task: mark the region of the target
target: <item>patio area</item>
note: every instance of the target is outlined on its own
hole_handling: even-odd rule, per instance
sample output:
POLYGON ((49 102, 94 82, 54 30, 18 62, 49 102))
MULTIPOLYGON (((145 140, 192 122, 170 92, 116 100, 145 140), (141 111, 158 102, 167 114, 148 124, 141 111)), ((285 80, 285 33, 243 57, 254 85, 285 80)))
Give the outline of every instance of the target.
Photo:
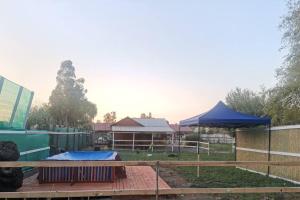
MULTIPOLYGON (((119 179, 114 182, 98 183, 76 183, 72 184, 68 183, 43 184, 38 184, 37 174, 34 175, 25 179, 22 187, 17 191, 22 192, 31 192, 36 191, 34 192, 51 191, 74 191, 95 190, 148 190, 146 189, 153 190, 156 188, 156 174, 154 170, 149 166, 127 166, 126 168, 127 178, 119 179)), ((159 181, 158 181, 160 189, 169 189, 170 187, 163 179, 159 177, 159 181)))

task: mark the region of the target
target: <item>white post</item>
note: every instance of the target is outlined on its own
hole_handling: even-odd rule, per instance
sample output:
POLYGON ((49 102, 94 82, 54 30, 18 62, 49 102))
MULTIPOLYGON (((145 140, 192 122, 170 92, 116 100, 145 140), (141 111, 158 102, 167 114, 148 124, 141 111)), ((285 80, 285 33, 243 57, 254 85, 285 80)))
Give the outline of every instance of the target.
POLYGON ((135 133, 133 133, 133 137, 132 146, 132 151, 134 151, 135 147, 135 133))
POLYGON ((153 132, 152 134, 152 139, 151 143, 152 153, 154 149, 154 143, 153 138, 154 140, 153 132))
POLYGON ((176 133, 172 133, 172 142, 171 140, 172 144, 171 143, 172 146, 172 152, 174 152, 174 134, 176 133))
POLYGON ((210 143, 208 141, 208 157, 210 154, 210 143))
POLYGON ((114 138, 114 132, 112 132, 112 139, 113 141, 112 146, 112 150, 114 150, 115 143, 114 138))

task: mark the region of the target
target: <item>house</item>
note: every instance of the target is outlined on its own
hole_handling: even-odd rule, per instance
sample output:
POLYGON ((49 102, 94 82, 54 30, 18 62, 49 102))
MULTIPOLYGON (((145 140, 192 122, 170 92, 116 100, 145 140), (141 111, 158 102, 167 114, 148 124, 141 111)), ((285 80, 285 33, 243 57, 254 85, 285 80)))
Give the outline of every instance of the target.
POLYGON ((174 130, 171 128, 166 120, 162 118, 133 118, 127 117, 111 125, 112 131, 112 135, 113 145, 112 143, 113 148, 117 147, 126 148, 131 148, 134 150, 135 148, 144 149, 160 145, 160 146, 167 145, 168 141, 172 141, 174 130))

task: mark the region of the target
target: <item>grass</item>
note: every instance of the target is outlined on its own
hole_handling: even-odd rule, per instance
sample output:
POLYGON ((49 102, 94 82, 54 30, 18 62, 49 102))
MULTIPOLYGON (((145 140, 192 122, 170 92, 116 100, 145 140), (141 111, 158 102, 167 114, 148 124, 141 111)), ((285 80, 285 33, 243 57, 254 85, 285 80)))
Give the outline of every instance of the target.
POLYGON ((232 152, 232 144, 210 144, 210 147, 211 151, 216 152, 216 151, 223 152, 232 152))
MULTIPOLYGON (((246 187, 286 187, 299 186, 297 185, 280 179, 272 178, 243 170, 238 169, 234 167, 200 167, 200 177, 196 177, 197 167, 178 167, 174 168, 179 175, 183 177, 190 183, 191 187, 212 188, 246 187)), ((181 153, 179 157, 170 156, 170 154, 163 152, 159 153, 141 152, 136 152, 124 151, 120 153, 122 160, 170 160, 193 161, 197 160, 197 155, 194 153, 181 153)), ((206 161, 219 161, 234 160, 234 154, 221 154, 213 153, 209 156, 203 152, 200 156, 200 159, 206 161)), ((254 199, 265 199, 266 195, 262 194, 248 194, 244 195, 234 194, 229 194, 227 195, 222 195, 222 198, 229 199, 243 199, 247 200, 254 199)), ((267 199, 281 199, 281 196, 278 194, 269 194, 267 199)))

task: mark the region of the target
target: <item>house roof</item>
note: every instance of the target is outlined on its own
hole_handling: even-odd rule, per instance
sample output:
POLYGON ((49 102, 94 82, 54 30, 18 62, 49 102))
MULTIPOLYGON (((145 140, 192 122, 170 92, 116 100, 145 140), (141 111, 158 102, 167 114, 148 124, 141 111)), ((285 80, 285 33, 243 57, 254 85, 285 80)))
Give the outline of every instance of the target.
POLYGON ((111 127, 112 124, 110 123, 103 123, 99 122, 101 123, 95 123, 94 126, 94 131, 97 131, 95 132, 100 131, 98 132, 103 131, 111 131, 112 130, 111 127))
POLYGON ((112 125, 112 131, 117 132, 139 132, 158 133, 156 132, 163 133, 173 133, 174 131, 169 125, 167 121, 165 119, 161 118, 149 118, 151 119, 143 118, 128 118, 138 123, 141 126, 135 126, 129 125, 131 126, 122 125, 118 125, 118 121, 116 124, 112 125))
MULTIPOLYGON (((184 127, 180 127, 180 131, 183 132, 192 132, 193 131, 190 127, 186 126, 184 127)), ((179 125, 177 124, 170 124, 170 126, 175 132, 179 132, 179 125)))

